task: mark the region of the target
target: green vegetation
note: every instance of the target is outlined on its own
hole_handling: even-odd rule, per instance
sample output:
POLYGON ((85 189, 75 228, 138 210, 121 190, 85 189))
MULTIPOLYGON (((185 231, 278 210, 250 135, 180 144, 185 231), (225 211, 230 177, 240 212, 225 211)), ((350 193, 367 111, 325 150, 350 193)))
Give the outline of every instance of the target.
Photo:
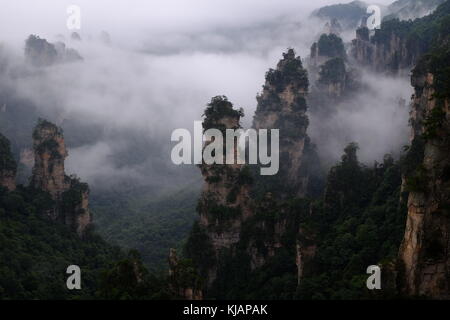
POLYGON ((344 45, 342 39, 338 36, 332 33, 330 34, 322 34, 318 42, 318 52, 319 56, 329 57, 330 58, 334 58, 338 57, 346 60, 346 55, 344 45))
POLYGON ((194 221, 197 216, 196 207, 200 192, 201 180, 191 182, 189 187, 162 192, 152 189, 138 188, 120 196, 112 192, 91 193, 91 208, 94 215, 94 222, 97 226, 99 234, 109 242, 117 244, 124 248, 138 250, 146 267, 152 271, 167 270, 167 260, 170 248, 181 248, 191 229, 194 221))
POLYGON ((187 257, 193 261, 194 265, 197 269, 201 275, 205 275, 208 269, 215 265, 216 261, 215 253, 211 244, 211 240, 205 230, 200 225, 198 221, 196 221, 193 226, 185 246, 184 245, 183 252, 184 256, 187 257))
MULTIPOLYGON (((95 233, 94 227, 90 226, 84 233, 82 239, 66 225, 48 218, 49 213, 55 208, 55 202, 49 193, 30 187, 19 185, 15 191, 11 192, 0 186, 0 267, 0 299, 113 299, 169 299, 173 296, 169 289, 167 275, 150 274, 144 266, 138 253, 133 251, 126 256, 119 248, 109 245, 95 233), (69 265, 78 265, 81 270, 81 290, 69 290, 66 286, 67 275, 66 270, 69 265)), ((90 191, 88 185, 79 181, 76 177, 70 177, 71 188, 62 195, 61 210, 63 215, 80 203, 83 193, 90 191)), ((1 140, 3 147, 8 145, 8 140, 1 140)))
MULTIPOLYGON (((240 243, 233 252, 225 250, 220 253, 217 278, 208 294, 212 298, 224 299, 355 299, 392 297, 397 295, 391 269, 395 261, 400 243, 403 236, 406 214, 406 203, 400 203, 401 163, 395 161, 388 154, 381 165, 376 163, 370 168, 359 163, 357 156, 358 145, 350 144, 345 149, 341 161, 329 171, 325 196, 319 200, 290 198, 280 201, 270 196, 259 200, 255 216, 243 223, 240 243), (367 265, 382 265, 385 278, 383 294, 374 294, 365 287, 367 265), (297 240, 304 246, 316 245, 315 256, 309 260, 299 287, 297 287, 297 268, 295 261, 297 240), (265 257, 265 263, 262 267, 252 270, 252 258, 246 248, 252 243, 256 248, 258 256, 265 257), (269 251, 275 240, 277 244, 273 255, 269 255, 269 251), (285 229, 281 235, 277 229, 281 224, 285 229), (298 233, 299 225, 302 231, 298 233)), ((202 263, 206 256, 198 256, 199 252, 191 243, 188 252, 193 261, 202 263)), ((206 248, 211 240, 197 227, 197 242, 206 248)))
POLYGON ((344 83, 346 79, 346 70, 344 60, 341 58, 335 58, 329 60, 322 65, 319 74, 319 83, 327 85, 330 84, 340 83, 344 83))
POLYGON ((17 170, 17 166, 15 161, 11 152, 10 143, 8 139, 1 134, 0 135, 0 172, 4 170, 7 171, 11 171, 15 172, 17 170))
MULTIPOLYGON (((377 164, 372 168, 366 168, 357 162, 355 145, 350 145, 346 150, 341 162, 331 170, 328 180, 327 191, 323 204, 316 207, 315 215, 310 223, 316 231, 317 251, 311 269, 301 282, 295 297, 305 299, 352 299, 377 298, 365 286, 365 268, 370 265, 381 265, 385 273, 388 273, 389 267, 395 261, 400 243, 403 236, 406 214, 406 203, 399 203, 400 193, 401 173, 399 164, 393 162, 392 157, 386 157, 383 164, 377 164)), ((395 295, 395 283, 384 283, 383 298, 395 295)))
POLYGON ((85 193, 89 193, 89 187, 87 183, 82 183, 77 177, 71 177, 71 185, 69 190, 65 191, 62 195, 62 202, 61 207, 64 212, 70 211, 74 208, 81 204, 83 195, 85 193))
POLYGON ((83 240, 65 226, 59 223, 50 221, 46 216, 45 212, 52 209, 53 202, 47 193, 19 186, 16 192, 7 192, 4 188, 0 188, 0 262, 0 299, 89 299, 94 298, 99 285, 98 280, 103 270, 109 269, 121 255, 120 250, 109 245, 96 235, 92 230, 88 230, 83 240), (82 290, 69 291, 66 287, 66 268, 73 264, 80 266, 82 273, 82 290))
POLYGON ((423 135, 423 136, 425 140, 434 139, 439 137, 439 132, 443 127, 443 126, 446 121, 446 114, 442 107, 443 106, 437 105, 431 110, 424 121, 424 125, 425 131, 423 135))
POLYGON ((59 127, 49 121, 45 119, 40 118, 39 117, 38 122, 33 131, 33 139, 39 140, 45 138, 40 135, 41 130, 47 130, 54 131, 56 135, 61 135, 63 134, 63 130, 59 127))
POLYGON ((386 20, 382 22, 381 28, 376 30, 375 34, 371 39, 372 43, 383 44, 388 48, 390 47, 390 40, 393 35, 403 40, 408 51, 408 59, 411 64, 415 62, 414 59, 422 55, 435 46, 439 46, 442 42, 443 38, 448 36, 450 23, 450 2, 447 1, 441 5, 431 14, 420 19, 405 21, 397 19, 386 20))
POLYGON ((266 80, 267 84, 274 87, 276 93, 280 93, 289 85, 293 85, 299 88, 303 88, 306 92, 309 86, 307 71, 303 67, 300 57, 295 57, 295 51, 292 49, 288 49, 287 53, 283 53, 283 59, 279 63, 276 70, 270 68, 266 75, 266 80))
POLYGON ((242 109, 238 110, 233 110, 233 103, 229 102, 227 96, 217 96, 213 97, 204 112, 203 130, 207 130, 213 128, 218 129, 224 131, 226 128, 224 124, 218 122, 224 118, 231 118, 239 120, 244 114, 242 109))
POLYGON ((142 263, 138 251, 131 250, 126 258, 118 262, 110 269, 102 273, 100 277, 99 289, 96 293, 96 298, 100 299, 115 300, 158 300, 162 299, 167 300, 172 298, 167 284, 167 277, 163 276, 156 276, 149 273, 142 263))

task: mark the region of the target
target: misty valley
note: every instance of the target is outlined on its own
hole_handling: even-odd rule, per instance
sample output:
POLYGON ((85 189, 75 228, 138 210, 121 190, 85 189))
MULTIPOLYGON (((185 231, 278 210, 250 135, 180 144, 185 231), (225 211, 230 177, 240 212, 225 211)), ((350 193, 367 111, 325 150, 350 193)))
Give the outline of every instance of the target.
POLYGON ((380 0, 378 4, 343 0, 291 1, 172 1, 99 3, 80 0, 78 4, 55 3, 47 0, 31 5, 19 0, 3 4, 0 19, 11 30, 0 34, 0 300, 175 300, 184 302, 179 309, 158 305, 182 316, 233 317, 237 315, 274 316, 275 309, 259 300, 450 300, 450 0, 380 0), (211 303, 234 300, 226 305, 211 303))

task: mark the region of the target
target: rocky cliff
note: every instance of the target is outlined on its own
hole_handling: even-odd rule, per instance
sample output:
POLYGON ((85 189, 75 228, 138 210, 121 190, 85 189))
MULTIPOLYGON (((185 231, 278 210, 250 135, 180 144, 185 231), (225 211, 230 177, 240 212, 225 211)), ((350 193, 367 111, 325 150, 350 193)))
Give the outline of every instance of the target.
POLYGON ((400 73, 402 72, 407 73, 417 59, 422 54, 421 50, 409 46, 409 39, 395 32, 395 30, 390 30, 390 24, 398 23, 404 25, 408 28, 407 23, 403 24, 395 20, 383 24, 382 31, 377 30, 374 36, 369 38, 369 30, 365 27, 359 28, 356 33, 356 38, 352 42, 352 56, 358 63, 371 69, 378 72, 400 73))
POLYGON ((16 186, 15 177, 16 179, 17 166, 15 160, 14 160, 11 152, 10 145, 9 141, 0 133, 0 186, 6 188, 11 191, 15 190, 16 186))
POLYGON ((409 157, 416 160, 410 162, 410 168, 405 174, 404 182, 405 188, 409 192, 408 203, 408 215, 404 237, 400 250, 400 259, 402 263, 401 284, 404 293, 408 295, 423 296, 434 298, 450 298, 450 184, 450 160, 449 156, 450 148, 450 84, 448 80, 448 62, 450 58, 448 42, 444 47, 423 58, 413 71, 412 81, 415 91, 412 102, 411 120, 412 128, 412 145, 409 152, 409 157))
POLYGON ((30 186, 48 192, 55 203, 53 209, 47 212, 50 218, 64 223, 72 228, 81 236, 85 229, 91 222, 88 199, 89 191, 87 184, 81 183, 76 177, 70 177, 65 174, 64 161, 68 154, 66 148, 62 130, 55 125, 45 120, 40 120, 33 133, 34 164, 30 186))
POLYGON ((402 21, 395 19, 388 19, 383 21, 380 29, 376 29, 371 36, 366 26, 359 28, 356 32, 356 38, 352 42, 351 56, 361 65, 366 66, 377 72, 382 72, 408 75, 410 70, 413 68, 423 54, 430 50, 436 40, 435 37, 450 11, 450 2, 447 1, 441 5, 432 13, 422 18, 414 20, 402 21))
MULTIPOLYGON (((200 221, 194 226, 186 247, 187 256, 193 260, 203 277, 206 278, 205 289, 206 296, 219 297, 238 281, 229 268, 241 266, 240 276, 250 275, 254 270, 263 268, 279 255, 289 252, 291 265, 301 277, 304 267, 304 263, 315 252, 311 243, 302 241, 308 237, 301 236, 300 220, 310 213, 308 201, 291 202, 288 197, 303 197, 317 192, 319 167, 314 148, 306 133, 308 124, 306 100, 308 89, 308 76, 299 59, 291 48, 283 56, 276 69, 268 71, 262 93, 257 98, 258 104, 253 123, 254 129, 279 129, 280 137, 280 171, 272 176, 260 176, 259 165, 230 164, 224 165, 202 163, 200 167, 205 181, 203 190, 198 206, 200 221)), ((240 118, 242 114, 224 97, 215 97, 207 107, 203 124, 204 129, 216 128, 222 131, 240 128, 240 118)), ((215 140, 207 140, 205 148, 215 140)), ((236 148, 231 153, 239 152, 236 148)))
MULTIPOLYGON (((229 249, 239 241, 242 222, 251 214, 250 205, 248 182, 245 178, 246 171, 242 164, 208 164, 204 162, 200 166, 201 172, 205 181, 200 199, 197 207, 200 218, 199 223, 199 227, 205 231, 214 254, 213 259, 216 261, 220 259, 220 253, 225 249, 229 249)), ((242 114, 237 110, 233 109, 232 103, 228 101, 226 97, 219 96, 212 99, 205 112, 205 118, 203 122, 203 126, 204 130, 211 129, 217 129, 224 133, 226 129, 236 129, 240 128, 240 118, 242 114)), ((208 283, 211 284, 214 280, 216 276, 216 264, 208 269, 208 283)), ((208 139, 204 145, 204 149, 214 141, 208 139)), ((237 153, 237 144, 233 150, 228 152, 237 153)), ((225 153, 222 155, 224 163, 227 155, 225 153)))
POLYGON ((346 53, 343 41, 338 35, 337 33, 329 32, 321 35, 318 41, 313 43, 310 50, 309 64, 309 68, 312 66, 317 67, 321 65, 328 60, 332 58, 338 58, 346 59, 346 53))
POLYGON ((31 184, 35 188, 44 190, 50 193, 53 199, 60 198, 62 193, 69 188, 69 181, 65 175, 64 162, 68 154, 66 149, 62 130, 48 121, 42 120, 36 127, 33 133, 33 144, 35 160, 32 177, 31 184))
POLYGON ((312 106, 311 111, 312 113, 326 110, 320 117, 325 117, 332 112, 330 106, 333 106, 356 93, 359 88, 359 81, 360 75, 353 66, 353 60, 348 59, 344 44, 341 38, 335 34, 322 34, 318 41, 312 45, 310 55, 307 61, 308 75, 312 85, 308 99, 308 104, 312 106))
POLYGON ((280 161, 280 170, 276 177, 266 179, 279 181, 279 194, 305 196, 309 191, 311 186, 309 172, 306 167, 311 164, 310 159, 316 157, 314 148, 306 132, 309 122, 306 112, 307 108, 306 100, 309 84, 307 71, 303 67, 300 57, 296 57, 294 50, 289 49, 277 65, 277 69, 270 69, 267 73, 262 93, 257 97, 258 105, 254 116, 253 127, 257 129, 279 129, 280 137, 279 147, 280 161))

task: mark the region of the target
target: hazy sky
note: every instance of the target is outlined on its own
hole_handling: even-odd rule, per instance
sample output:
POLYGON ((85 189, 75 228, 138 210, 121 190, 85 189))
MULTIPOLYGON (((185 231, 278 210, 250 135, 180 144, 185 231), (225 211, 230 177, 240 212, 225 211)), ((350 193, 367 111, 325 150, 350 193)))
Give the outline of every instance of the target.
MULTIPOLYGON (((57 33, 64 33, 65 29, 67 16, 66 9, 69 5, 77 5, 81 8, 82 16, 82 28, 84 33, 95 33, 101 30, 107 30, 117 37, 140 37, 142 33, 154 33, 180 31, 196 31, 219 27, 249 26, 272 19, 277 16, 297 14, 301 16, 312 10, 327 4, 352 2, 347 0, 340 1, 332 0, 270 0, 167 0, 94 0, 80 0, 76 1, 68 0, 16 0, 12 1, 2 1, 0 15, 0 22, 1 30, 9 30, 2 33, 1 38, 7 37, 16 39, 31 33, 36 33, 48 36, 57 33)), ((377 0, 373 3, 388 4, 394 2, 390 0, 377 0)))
MULTIPOLYGON (((33 100, 40 108, 50 110, 61 119, 68 118, 95 124, 105 129, 105 137, 90 144, 69 150, 68 169, 92 184, 106 177, 133 176, 160 182, 155 176, 163 174, 155 166, 155 159, 168 162, 171 148, 170 137, 171 130, 182 127, 192 129, 193 121, 200 120, 206 104, 214 95, 226 95, 237 106, 245 109, 244 126, 250 126, 256 105, 256 95, 261 91, 266 71, 274 67, 287 47, 294 47, 303 58, 309 53, 309 48, 323 30, 323 22, 307 19, 311 11, 327 4, 350 1, 317 0, 313 1, 285 0, 270 1, 254 0, 202 0, 128 1, 85 0, 81 1, 16 0, 2 1, 0 15, 0 42, 12 48, 18 65, 23 59, 24 41, 29 34, 36 34, 53 42, 59 34, 65 37, 67 46, 76 48, 84 58, 82 62, 58 65, 48 68, 43 72, 30 72, 23 78, 9 79, 18 93, 33 100), (81 42, 70 41, 69 32, 66 27, 66 9, 71 3, 81 7, 81 42), (118 154, 125 152, 137 140, 148 149, 139 152, 148 152, 148 158, 145 162, 118 166, 115 160, 118 154), (99 42, 98 37, 103 29, 111 35, 112 43, 109 47, 99 42)), ((352 106, 342 106, 339 113, 330 122, 330 130, 342 133, 323 143, 324 155, 338 159, 345 144, 354 140, 367 144, 360 148, 365 160, 381 159, 384 153, 393 150, 406 139, 407 111, 396 111, 399 96, 408 99, 411 92, 407 79, 384 81, 369 75, 364 80, 373 84, 373 90, 357 100, 365 105, 357 110, 352 106), (386 145, 386 140, 391 134, 396 136, 386 145), (392 114, 398 115, 393 121, 392 114)), ((313 137, 321 137, 313 122, 310 130, 313 137)), ((393 1, 377 1, 387 5, 393 1)))

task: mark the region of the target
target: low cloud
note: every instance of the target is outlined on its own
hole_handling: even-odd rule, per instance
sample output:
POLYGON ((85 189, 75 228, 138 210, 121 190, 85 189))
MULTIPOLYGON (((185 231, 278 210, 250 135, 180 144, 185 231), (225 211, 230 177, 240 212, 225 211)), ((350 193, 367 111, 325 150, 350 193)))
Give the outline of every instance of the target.
MULTIPOLYGON (((246 115, 243 121, 244 127, 249 127, 256 107, 256 95, 261 91, 266 71, 275 66, 285 48, 292 47, 305 58, 312 43, 321 34, 323 22, 308 19, 310 12, 319 6, 338 2, 330 0, 311 2, 292 0, 264 2, 254 0, 240 1, 181 0, 142 2, 136 1, 78 1, 82 14, 81 42, 70 40, 70 32, 65 29, 67 1, 42 1, 31 6, 28 1, 18 0, 3 5, 0 15, 1 25, 13 31, 1 35, 0 42, 9 49, 9 69, 0 80, 7 82, 18 96, 29 99, 43 114, 67 128, 66 137, 70 147, 67 165, 69 172, 77 173, 81 178, 99 187, 126 179, 135 180, 142 184, 181 183, 199 174, 196 168, 178 168, 170 163, 170 134, 174 128, 192 129, 194 120, 200 120, 205 106, 214 95, 225 95, 238 107, 243 107, 246 115), (23 57, 24 40, 30 34, 36 34, 53 41, 64 35, 66 45, 75 49, 84 57, 83 61, 37 69, 25 65, 23 57), (98 38, 102 30, 108 31, 112 40, 111 45, 105 45, 98 38)), ((407 111, 396 109, 395 103, 398 93, 404 97, 410 89, 405 83, 397 92, 399 82, 395 79, 385 80, 366 74, 365 79, 372 89, 359 97, 350 105, 336 106, 336 113, 327 121, 327 129, 333 134, 324 137, 315 124, 319 119, 311 118, 310 133, 327 161, 339 156, 346 141, 358 141, 361 146, 361 158, 368 161, 397 148, 404 141, 404 135, 394 128, 406 131, 407 111)))

